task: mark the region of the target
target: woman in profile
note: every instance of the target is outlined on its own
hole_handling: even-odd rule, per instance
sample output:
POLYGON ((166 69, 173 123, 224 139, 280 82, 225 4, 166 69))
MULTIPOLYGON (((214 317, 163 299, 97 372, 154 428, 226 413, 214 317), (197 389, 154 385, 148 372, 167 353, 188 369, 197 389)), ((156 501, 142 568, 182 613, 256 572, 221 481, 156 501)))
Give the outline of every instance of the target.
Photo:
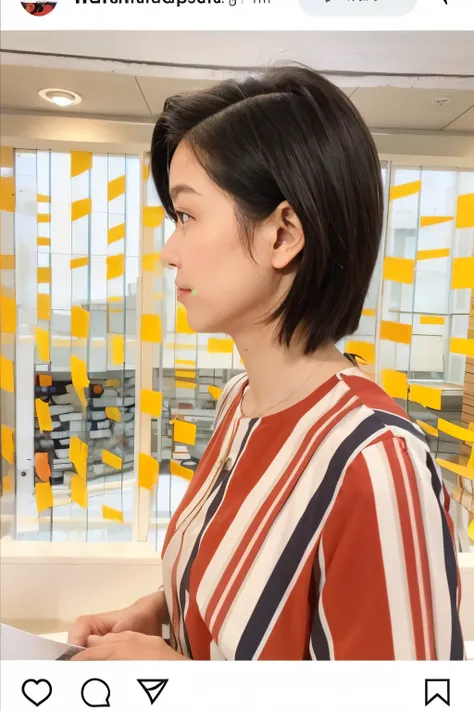
POLYGON ((123 610, 78 619, 71 634, 71 642, 89 647, 77 659, 320 660, 463 659, 463 645, 458 614, 459 590, 456 553, 446 491, 422 433, 378 386, 343 357, 335 345, 356 330, 377 257, 382 226, 383 200, 379 160, 371 135, 349 99, 337 88, 310 69, 284 66, 241 81, 229 80, 209 89, 169 98, 154 130, 151 154, 153 176, 160 198, 177 227, 161 253, 164 264, 177 270, 177 297, 186 307, 190 326, 198 332, 230 334, 247 368, 227 384, 218 405, 215 430, 190 486, 169 526, 163 552, 163 589, 123 610), (171 638, 169 646, 160 636, 162 623, 170 623, 171 638))

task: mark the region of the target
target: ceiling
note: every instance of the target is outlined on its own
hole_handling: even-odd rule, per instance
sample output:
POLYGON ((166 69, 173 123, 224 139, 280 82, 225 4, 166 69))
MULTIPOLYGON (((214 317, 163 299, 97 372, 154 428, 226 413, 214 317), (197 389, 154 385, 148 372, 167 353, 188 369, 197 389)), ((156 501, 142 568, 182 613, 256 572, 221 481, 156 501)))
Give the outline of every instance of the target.
MULTIPOLYGON (((152 123, 160 112, 166 97, 184 91, 206 87, 215 82, 205 79, 177 78, 150 76, 141 76, 137 65, 135 75, 100 71, 90 71, 15 65, 2 63, 0 69, 0 100, 3 110, 10 112, 37 112, 59 115, 112 118, 152 123), (69 89, 79 94, 83 99, 80 104, 64 110, 39 98, 38 91, 46 88, 69 89)), ((352 85, 342 87, 372 129, 474 132, 474 89, 399 88, 388 85, 360 86, 359 77, 346 77, 345 84, 350 78, 352 85), (432 101, 441 97, 449 98, 445 104, 439 105, 432 101)))
POLYGON ((1 45, 3 50, 49 53, 73 56, 118 59, 133 62, 226 67, 250 67, 264 65, 275 60, 298 60, 320 71, 402 74, 419 74, 461 76, 474 76, 474 44, 471 32, 391 32, 387 31, 367 32, 348 31, 298 32, 207 32, 105 31, 57 31, 1 32, 1 45))

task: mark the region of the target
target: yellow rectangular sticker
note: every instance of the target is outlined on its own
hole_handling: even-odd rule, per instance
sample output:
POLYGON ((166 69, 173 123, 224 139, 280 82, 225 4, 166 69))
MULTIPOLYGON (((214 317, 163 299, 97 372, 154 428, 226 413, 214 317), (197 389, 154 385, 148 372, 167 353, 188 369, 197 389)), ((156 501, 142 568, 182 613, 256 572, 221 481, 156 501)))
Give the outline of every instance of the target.
POLYGON ((53 507, 53 493, 51 484, 48 482, 40 482, 35 485, 35 495, 38 513, 39 514, 53 507))
POLYGON ((467 466, 463 465, 456 464, 450 461, 437 458, 436 461, 439 465, 439 466, 460 476, 474 481, 474 469, 467 466))
POLYGON ((442 393, 441 389, 415 384, 411 384, 409 390, 409 400, 422 405, 425 407, 436 410, 441 410, 442 393))
POLYGON ((8 212, 15 212, 15 180, 13 176, 0 177, 0 210, 8 212))
POLYGON ((115 334, 111 335, 111 358, 113 365, 123 365, 125 358, 125 349, 124 336, 115 334))
POLYGON ((394 186, 390 189, 390 200, 394 200, 413 195, 418 193, 421 189, 421 180, 405 183, 400 185, 394 186))
POLYGON ((116 509, 103 505, 102 510, 102 517, 107 520, 115 521, 123 524, 123 513, 116 509))
POLYGON ((376 309, 363 309, 362 312, 362 316, 371 317, 375 317, 376 313, 376 309))
POLYGON ((208 352, 217 354, 222 353, 226 353, 233 354, 234 342, 231 338, 216 338, 210 337, 208 340, 208 352))
POLYGON ((175 365, 187 365, 192 367, 195 368, 197 364, 195 360, 181 359, 176 359, 175 361, 175 365))
POLYGON ((71 177, 75 177, 83 173, 92 168, 92 152, 82 151, 71 151, 71 177))
POLYGON ((71 219, 73 222, 77 220, 90 214, 92 210, 92 203, 90 198, 83 199, 72 202, 71 207, 71 219))
POLYGON ((144 453, 139 453, 138 472, 138 484, 140 488, 144 488, 150 491, 158 483, 159 467, 158 461, 149 455, 144 453))
POLYGON ((50 294, 37 293, 37 316, 39 320, 50 321, 51 317, 51 298, 50 294))
POLYGON ((76 436, 72 436, 70 439, 69 458, 73 464, 79 477, 86 480, 87 474, 88 450, 88 445, 76 436))
POLYGON ((11 254, 0 254, 0 270, 15 270, 15 255, 11 254))
POLYGON ((12 427, 1 424, 1 454, 6 460, 10 464, 14 464, 14 455, 15 451, 14 438, 14 431, 12 427))
POLYGON ((16 320, 16 303, 14 298, 0 295, 0 333, 6 333, 15 334, 17 325, 16 320))
POLYGON ((102 462, 107 465, 119 471, 122 467, 122 458, 106 450, 102 450, 102 462))
POLYGON ((154 343, 158 344, 162 342, 162 329, 160 316, 155 314, 144 314, 141 318, 141 340, 144 342, 154 343))
POLYGON ((127 176, 123 175, 108 182, 108 200, 109 202, 125 193, 126 185, 126 177, 127 176))
POLYGON ((445 323, 445 317, 441 316, 422 315, 421 317, 420 315, 420 324, 423 325, 444 325, 445 323))
POLYGON ((164 208, 161 206, 143 206, 143 223, 145 227, 150 228, 155 228, 160 226, 164 220, 165 214, 164 208))
POLYGON ((208 391, 211 396, 217 401, 219 400, 222 394, 222 389, 221 389, 216 386, 212 386, 212 385, 208 387, 208 391))
POLYGON ((425 227, 448 222, 452 221, 455 218, 452 216, 422 216, 420 219, 420 227, 425 227))
POLYGON ((419 250, 417 253, 417 257, 418 261, 433 259, 446 258, 450 256, 450 249, 433 249, 431 250, 419 250))
POLYGON ((43 374, 39 374, 39 383, 40 387, 48 387, 52 386, 52 381, 53 383, 52 377, 51 375, 43 374))
POLYGON ((47 213, 38 213, 37 216, 37 223, 40 224, 46 224, 51 222, 51 215, 47 213))
POLYGON ((474 357, 474 338, 450 338, 450 352, 462 355, 469 357, 474 357))
POLYGON ((70 264, 70 266, 71 270, 72 270, 83 267, 88 265, 89 261, 88 257, 84 255, 84 257, 75 258, 71 259, 70 264))
POLYGON ((352 354, 363 360, 366 363, 370 365, 375 363, 375 344, 363 341, 348 341, 345 346, 345 351, 350 354, 352 354))
POLYGON ((7 392, 14 393, 14 369, 13 362, 5 357, 0 355, 0 388, 7 392))
POLYGON ((70 368, 73 385, 81 403, 84 407, 87 406, 87 400, 84 392, 84 388, 88 388, 90 382, 87 375, 87 365, 83 360, 75 356, 71 356, 70 361, 70 368))
POLYGON ((87 510, 88 504, 87 483, 85 479, 76 474, 72 476, 71 481, 71 500, 82 508, 87 510))
POLYGON ((49 267, 38 267, 37 270, 37 283, 40 284, 50 284, 51 282, 51 268, 49 267))
POLYGON ((196 371, 186 370, 176 370, 175 373, 175 377, 178 379, 182 378, 187 379, 185 378, 194 379, 196 378, 196 371))
POLYGON ((50 361, 50 336, 49 331, 39 327, 35 328, 35 335, 38 357, 42 362, 49 363, 50 361))
POLYGON ((474 289, 474 257, 462 257, 460 258, 454 258, 452 265, 452 289, 474 289))
POLYGON ((456 425, 450 422, 443 419, 438 419, 438 430, 447 434, 456 439, 469 444, 474 444, 474 430, 456 425))
POLYGON ((41 432, 48 432, 53 430, 53 426, 48 403, 43 401, 39 397, 35 401, 35 406, 36 414, 38 421, 38 425, 41 432))
POLYGON ((408 382, 406 374, 395 370, 382 370, 381 374, 382 380, 382 387, 390 397, 406 400, 408 391, 408 382))
POLYGON ((470 193, 468 194, 460 195, 457 201, 456 224, 456 228, 470 228, 474 227, 474 193, 470 193))
POLYGON ((171 459, 170 464, 170 471, 171 475, 174 475, 185 479, 189 481, 191 480, 194 474, 194 471, 183 466, 171 459))
POLYGON ((125 254, 118 254, 106 257, 107 280, 111 280, 123 276, 125 269, 125 254))
POLYGON ((150 415, 153 417, 157 418, 161 417, 162 409, 162 393, 146 389, 142 389, 140 396, 140 408, 142 413, 150 415))
POLYGON ((87 339, 89 334, 90 312, 79 306, 72 306, 71 313, 71 332, 73 337, 87 339))
POLYGON ((405 344, 410 344, 412 335, 412 325, 387 321, 381 321, 380 334, 380 338, 383 340, 388 340, 405 344))
POLYGON ((155 274, 159 274, 161 265, 161 252, 153 252, 155 253, 142 254, 142 267, 143 271, 149 272, 155 274))
POLYGON ((107 418, 111 420, 116 422, 120 422, 121 420, 121 414, 119 408, 115 407, 107 407, 106 406, 105 411, 107 418))
POLYGON ((196 333, 189 325, 187 317, 187 312, 184 306, 179 303, 177 307, 176 322, 176 332, 182 334, 191 334, 191 335, 196 333))
POLYGON ((109 388, 107 387, 119 388, 121 384, 119 379, 107 379, 105 383, 104 387, 109 388))
POLYGON ((414 284, 415 261, 411 259, 392 257, 386 257, 384 261, 383 276, 384 279, 405 284, 414 284))
POLYGON ((125 224, 120 224, 116 226, 108 229, 108 244, 111 244, 125 238, 125 224))
POLYGON ((37 202, 40 203, 49 203, 50 201, 50 196, 37 193, 37 202))
POLYGON ((430 435, 434 437, 438 437, 439 435, 439 431, 434 427, 420 420, 415 420, 418 425, 425 433, 430 435))
POLYGON ((177 442, 190 445, 194 445, 196 440, 196 424, 181 420, 177 419, 172 421, 173 427, 173 432, 174 440, 177 442))
POLYGON ((189 381, 190 382, 184 381, 180 381, 176 380, 175 383, 175 387, 178 388, 194 390, 196 389, 196 383, 189 381))
POLYGON ((51 243, 51 242, 50 238, 44 237, 38 237, 37 240, 37 246, 41 247, 50 247, 51 243))

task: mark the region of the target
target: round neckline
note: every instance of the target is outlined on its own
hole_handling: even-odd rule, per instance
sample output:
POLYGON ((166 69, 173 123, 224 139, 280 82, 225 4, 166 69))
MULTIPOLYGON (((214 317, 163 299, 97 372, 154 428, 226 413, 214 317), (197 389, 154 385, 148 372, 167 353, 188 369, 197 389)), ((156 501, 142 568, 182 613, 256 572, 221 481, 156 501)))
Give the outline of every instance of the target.
POLYGON ((236 412, 239 421, 248 422, 252 420, 258 420, 262 422, 269 422, 281 416, 286 416, 290 413, 295 410, 301 409, 305 411, 316 404, 325 394, 331 390, 341 378, 342 375, 354 373, 354 370, 358 375, 362 372, 355 366, 350 366, 335 373, 324 381, 314 390, 301 400, 275 413, 261 417, 255 416, 254 417, 244 416, 242 412, 242 402, 246 391, 249 386, 249 380, 246 374, 245 381, 240 388, 239 400, 236 412))

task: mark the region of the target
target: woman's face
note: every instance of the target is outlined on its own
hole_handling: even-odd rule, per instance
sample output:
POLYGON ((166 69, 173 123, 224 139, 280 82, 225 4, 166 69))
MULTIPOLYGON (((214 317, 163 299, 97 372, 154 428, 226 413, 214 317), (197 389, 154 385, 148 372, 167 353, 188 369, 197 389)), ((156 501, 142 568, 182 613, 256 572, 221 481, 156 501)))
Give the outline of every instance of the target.
POLYGON ((239 235, 239 228, 232 199, 215 185, 198 162, 186 143, 182 142, 175 152, 170 169, 170 192, 178 219, 175 231, 162 250, 162 261, 167 266, 177 268, 178 300, 186 307, 189 324, 196 332, 225 333, 234 336, 253 327, 262 317, 268 315, 285 295, 293 277, 279 271, 285 266, 284 245, 279 245, 280 240, 277 219, 273 216, 255 229, 252 250, 254 260, 244 248, 239 235))

